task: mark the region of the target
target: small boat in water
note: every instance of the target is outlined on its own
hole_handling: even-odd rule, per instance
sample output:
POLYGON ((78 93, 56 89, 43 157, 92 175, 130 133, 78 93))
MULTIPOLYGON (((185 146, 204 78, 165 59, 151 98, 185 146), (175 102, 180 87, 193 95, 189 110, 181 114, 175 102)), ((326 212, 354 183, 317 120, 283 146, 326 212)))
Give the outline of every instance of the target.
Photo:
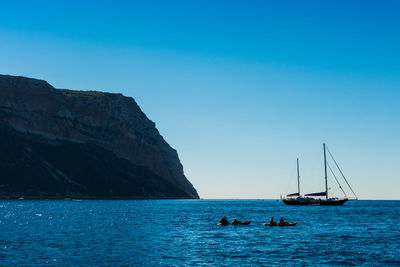
POLYGON ((234 225, 248 225, 252 222, 251 221, 248 221, 244 222, 230 223, 226 224, 218 223, 217 225, 221 226, 234 225))
MULTIPOLYGON (((287 195, 285 198, 281 199, 286 205, 313 205, 336 206, 340 206, 349 200, 347 196, 335 175, 329 166, 331 173, 332 171, 333 176, 339 185, 339 187, 345 195, 345 198, 328 197, 328 182, 327 169, 326 150, 326 146, 327 145, 323 144, 324 157, 325 185, 325 191, 321 192, 305 194, 303 197, 300 193, 300 186, 299 163, 299 159, 297 159, 297 169, 298 187, 298 191, 299 192, 287 195)), ((357 197, 353 190, 347 181, 336 161, 328 150, 329 153, 335 164, 342 176, 348 186, 354 195, 356 201, 357 197)))
POLYGON ((296 226, 297 224, 296 222, 292 222, 292 223, 287 222, 283 223, 274 222, 272 223, 264 223, 264 226, 296 226))
POLYGON ((248 225, 252 222, 250 221, 245 221, 247 222, 232 223, 232 225, 248 225))
POLYGON ((221 222, 217 225, 227 226, 225 225, 248 225, 252 222, 250 221, 241 222, 241 221, 236 219, 236 218, 230 223, 227 219, 225 215, 220 221, 221 222))

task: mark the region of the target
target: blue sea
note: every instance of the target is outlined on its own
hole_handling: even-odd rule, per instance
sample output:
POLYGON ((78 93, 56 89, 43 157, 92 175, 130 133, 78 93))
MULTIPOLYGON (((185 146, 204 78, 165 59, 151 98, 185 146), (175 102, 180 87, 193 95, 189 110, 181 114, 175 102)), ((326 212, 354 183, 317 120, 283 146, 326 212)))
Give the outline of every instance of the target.
POLYGON ((188 200, 96 201, 34 201, 23 200, 19 201, 0 201, 0 266, 16 265, 41 266, 45 265, 58 266, 116 266, 127 265, 136 266, 229 265, 236 266, 287 265, 292 266, 345 265, 400 266, 400 201, 350 201, 341 207, 307 206, 286 206, 282 202, 273 200, 188 200), (288 222, 298 222, 296 227, 275 227, 263 226, 273 215, 277 220, 282 215, 288 222), (217 224, 222 216, 227 216, 230 221, 236 218, 243 221, 251 220, 250 226, 218 226, 217 224))

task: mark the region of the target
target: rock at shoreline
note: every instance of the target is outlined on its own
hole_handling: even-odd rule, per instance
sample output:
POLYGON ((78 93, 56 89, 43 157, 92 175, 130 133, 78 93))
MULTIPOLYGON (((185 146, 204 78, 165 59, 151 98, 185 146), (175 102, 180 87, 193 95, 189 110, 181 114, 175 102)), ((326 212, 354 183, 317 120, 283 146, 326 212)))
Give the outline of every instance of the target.
POLYGON ((176 150, 170 147, 159 133, 154 124, 142 111, 133 99, 122 95, 92 91, 78 91, 55 89, 45 81, 0 74, 0 198, 33 198, 146 199, 169 198, 198 198, 197 192, 184 175, 176 150))

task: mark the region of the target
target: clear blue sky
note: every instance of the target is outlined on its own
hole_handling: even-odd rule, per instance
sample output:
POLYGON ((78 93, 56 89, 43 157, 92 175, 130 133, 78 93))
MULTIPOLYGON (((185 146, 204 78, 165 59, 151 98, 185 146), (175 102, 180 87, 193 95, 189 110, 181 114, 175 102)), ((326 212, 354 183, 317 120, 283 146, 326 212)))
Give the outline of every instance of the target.
MULTIPOLYGON (((275 198, 296 189, 295 159, 300 156, 302 182, 305 192, 323 189, 322 143, 326 142, 336 157, 359 197, 366 199, 400 199, 400 1, 102 1, 9 1, 0 2, 0 73, 33 77, 46 80, 57 88, 86 89, 119 92, 133 97, 171 145, 178 150, 186 174, 203 198, 275 198)), ((334 181, 330 180, 333 191, 337 190, 334 181)))

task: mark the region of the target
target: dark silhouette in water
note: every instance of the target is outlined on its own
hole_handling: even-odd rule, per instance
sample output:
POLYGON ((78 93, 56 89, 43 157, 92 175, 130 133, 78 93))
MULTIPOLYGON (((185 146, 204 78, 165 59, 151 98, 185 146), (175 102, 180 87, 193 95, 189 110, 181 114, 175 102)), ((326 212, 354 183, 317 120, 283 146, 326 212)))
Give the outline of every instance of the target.
POLYGON ((246 225, 250 224, 250 221, 241 222, 241 221, 236 219, 235 217, 231 224, 234 225, 246 225))
POLYGON ((220 220, 220 224, 223 225, 229 225, 230 224, 229 221, 228 221, 226 216, 225 216, 220 220))
POLYGON ((270 222, 262 224, 265 226, 295 226, 298 224, 295 222, 290 223, 285 221, 284 221, 283 217, 280 217, 279 222, 275 222, 272 217, 270 221, 270 222))
MULTIPOLYGON (((327 149, 325 144, 323 144, 324 160, 324 173, 325 187, 325 191, 313 193, 306 194, 303 197, 300 192, 300 186, 299 163, 299 159, 297 159, 297 172, 298 192, 287 195, 287 196, 281 200, 287 205, 312 205, 335 206, 341 206, 349 200, 339 181, 331 168, 327 163, 326 151, 327 149), (339 186, 345 196, 346 197, 341 199, 334 197, 328 197, 328 184, 327 165, 332 173, 332 174, 339 186)), ((356 201, 357 197, 353 190, 333 156, 328 149, 329 154, 334 162, 342 177, 355 197, 356 201)))

